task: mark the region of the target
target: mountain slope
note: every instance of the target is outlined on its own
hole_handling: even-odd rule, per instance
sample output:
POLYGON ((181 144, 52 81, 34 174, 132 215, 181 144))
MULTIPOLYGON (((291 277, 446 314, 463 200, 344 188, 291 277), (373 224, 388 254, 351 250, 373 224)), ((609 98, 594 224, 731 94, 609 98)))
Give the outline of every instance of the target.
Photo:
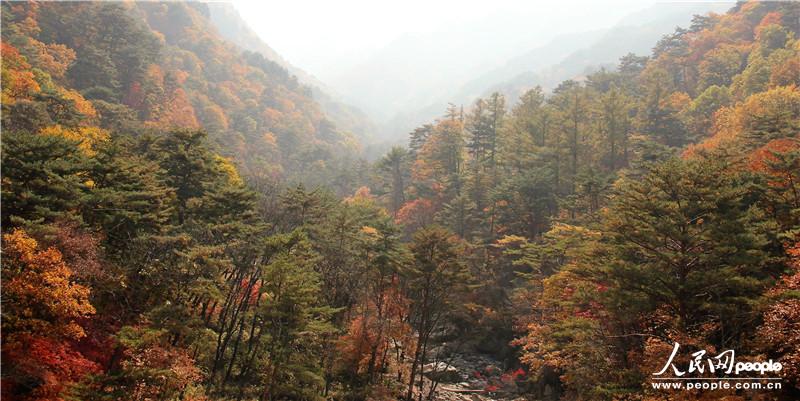
MULTIPOLYGON (((206 4, 169 2, 113 3, 70 2, 66 3, 3 3, 3 52, 18 52, 34 70, 31 86, 4 99, 4 108, 41 104, 43 95, 65 98, 84 108, 79 126, 96 126, 116 135, 169 130, 175 128, 204 128, 221 154, 238 162, 246 173, 270 174, 286 178, 304 180, 303 173, 310 166, 329 167, 334 159, 357 151, 358 145, 354 138, 337 130, 314 99, 310 88, 304 86, 282 66, 256 53, 247 52, 224 40, 214 27, 206 4)), ((48 128, 48 122, 27 128, 36 131, 48 128)))
POLYGON ((207 3, 211 21, 225 39, 248 51, 259 53, 267 59, 283 67, 291 74, 295 75, 301 83, 311 88, 313 97, 320 105, 325 113, 340 129, 353 133, 363 142, 368 142, 375 131, 374 125, 370 122, 368 117, 360 110, 339 100, 337 96, 331 95, 332 90, 317 78, 301 69, 292 65, 260 38, 247 24, 233 5, 229 3, 207 3))

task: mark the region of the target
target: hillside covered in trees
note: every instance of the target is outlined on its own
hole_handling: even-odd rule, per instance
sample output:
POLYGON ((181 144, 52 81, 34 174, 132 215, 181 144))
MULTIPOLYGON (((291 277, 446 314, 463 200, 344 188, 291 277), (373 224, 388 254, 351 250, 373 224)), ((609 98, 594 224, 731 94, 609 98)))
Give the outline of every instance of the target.
POLYGON ((324 182, 325 172, 336 173, 337 160, 357 153, 358 144, 350 134, 339 131, 325 116, 311 95, 311 89, 302 85, 281 66, 257 53, 244 51, 224 41, 210 22, 206 5, 191 2, 104 4, 88 2, 52 3, 4 3, 3 16, 4 98, 6 130, 41 131, 55 126, 68 136, 81 129, 94 129, 99 136, 115 131, 137 136, 174 127, 206 130, 211 144, 222 156, 233 160, 250 174, 260 174, 270 177, 289 177, 318 184, 324 182), (63 105, 65 116, 54 115, 53 109, 64 102, 77 105, 71 109, 63 105), (311 165, 319 173, 312 177, 299 176, 311 165))
POLYGON ((374 164, 357 159, 358 141, 332 124, 309 90, 277 63, 224 41, 213 27, 205 4, 177 2, 69 3, 2 2, 2 397, 9 400, 712 400, 792 400, 800 397, 800 14, 800 3, 740 2, 727 13, 699 16, 653 45, 652 55, 624 55, 615 69, 603 69, 581 80, 566 80, 551 92, 532 88, 511 108, 501 93, 443 110, 443 116, 410 132, 408 147, 395 147, 374 164), (721 376, 701 360, 734 349, 737 362, 780 362, 780 389, 666 390, 653 386, 653 372, 687 370, 708 379, 721 376))
POLYGON ((210 20, 224 38, 243 49, 257 53, 285 68, 291 74, 297 77, 298 81, 310 89, 314 98, 329 119, 340 129, 353 134, 364 145, 368 145, 374 134, 375 128, 363 112, 339 100, 325 84, 315 77, 294 66, 284 59, 252 31, 232 3, 216 2, 218 3, 207 3, 210 20))

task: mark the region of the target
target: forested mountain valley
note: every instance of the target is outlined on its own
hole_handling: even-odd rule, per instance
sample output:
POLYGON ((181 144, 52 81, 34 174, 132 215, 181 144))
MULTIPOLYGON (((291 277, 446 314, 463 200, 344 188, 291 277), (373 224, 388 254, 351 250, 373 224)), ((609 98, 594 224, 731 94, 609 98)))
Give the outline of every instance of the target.
POLYGON ((439 115, 448 103, 469 104, 494 92, 503 94, 511 107, 520 96, 530 89, 541 86, 544 91, 549 92, 556 88, 562 81, 569 79, 582 79, 601 68, 615 69, 619 58, 629 53, 648 54, 656 42, 665 34, 670 32, 677 26, 686 26, 691 20, 693 15, 711 12, 725 12, 733 3, 699 2, 657 2, 650 7, 628 15, 611 27, 592 29, 583 28, 579 31, 557 35, 544 44, 530 48, 499 64, 495 67, 459 84, 441 95, 428 97, 414 106, 405 108, 383 124, 386 136, 405 142, 408 130, 439 115))
POLYGON ((409 132, 407 145, 394 147, 373 162, 361 153, 371 126, 361 113, 326 93, 324 86, 283 60, 251 32, 220 22, 219 5, 191 2, 2 2, 2 398, 9 400, 335 400, 474 401, 503 400, 800 400, 800 2, 739 2, 727 12, 699 15, 653 44, 650 54, 626 54, 614 66, 561 82, 551 90, 533 87, 516 99, 499 92, 441 110, 441 116, 409 132))

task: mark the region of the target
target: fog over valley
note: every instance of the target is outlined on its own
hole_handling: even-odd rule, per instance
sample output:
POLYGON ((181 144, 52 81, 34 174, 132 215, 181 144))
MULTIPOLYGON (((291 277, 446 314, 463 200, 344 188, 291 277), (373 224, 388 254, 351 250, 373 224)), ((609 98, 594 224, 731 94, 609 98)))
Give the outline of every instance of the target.
POLYGON ((234 6, 252 31, 286 58, 301 81, 325 86, 327 94, 365 113, 372 125, 367 145, 388 144, 403 143, 413 128, 440 115, 448 103, 467 106, 478 97, 498 89, 513 100, 527 89, 540 85, 549 91, 562 80, 581 77, 602 67, 613 68, 620 57, 630 52, 647 56, 655 42, 678 26, 687 26, 693 15, 726 11, 733 2, 581 1, 569 0, 564 2, 502 1, 489 4, 474 1, 404 2, 400 5, 377 2, 347 1, 321 5, 316 2, 301 1, 276 7, 256 2, 233 2, 234 6), (302 26, 288 24, 292 15, 312 8, 316 11, 302 26))

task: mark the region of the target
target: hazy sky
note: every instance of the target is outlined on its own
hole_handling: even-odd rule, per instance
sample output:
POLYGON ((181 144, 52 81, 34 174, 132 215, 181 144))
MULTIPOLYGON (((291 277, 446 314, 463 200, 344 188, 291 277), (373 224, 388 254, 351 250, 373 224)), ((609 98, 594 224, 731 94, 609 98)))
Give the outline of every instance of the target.
POLYGON ((627 14, 647 7, 655 2, 647 0, 561 0, 539 1, 505 0, 405 0, 390 1, 370 0, 264 0, 258 1, 234 0, 235 5, 243 17, 262 39, 293 64, 323 79, 330 78, 363 60, 369 54, 405 34, 419 34, 456 31, 465 26, 482 26, 497 42, 513 48, 518 41, 521 46, 532 47, 543 43, 555 34, 569 32, 584 31, 611 26, 627 14))

